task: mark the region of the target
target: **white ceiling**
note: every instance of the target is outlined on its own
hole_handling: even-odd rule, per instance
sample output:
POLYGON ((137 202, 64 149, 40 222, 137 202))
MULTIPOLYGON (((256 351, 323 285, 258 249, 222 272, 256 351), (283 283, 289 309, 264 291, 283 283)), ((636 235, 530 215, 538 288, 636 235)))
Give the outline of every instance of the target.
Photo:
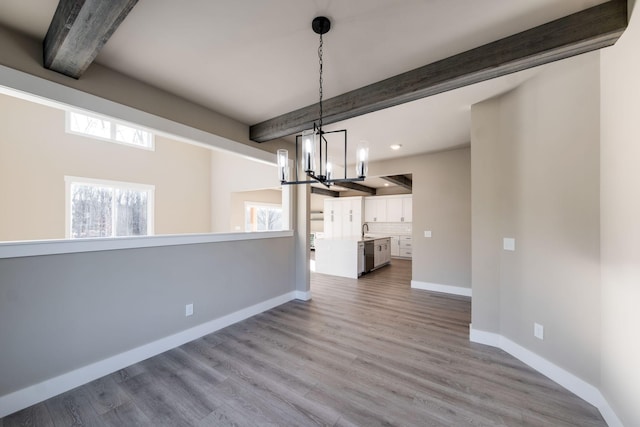
MULTIPOLYGON (((212 109, 249 125, 316 102, 318 94, 317 36, 309 27, 314 16, 325 15, 332 19, 332 29, 325 37, 324 55, 325 71, 324 85, 326 98, 340 94, 601 3, 606 0, 238 0, 140 0, 97 57, 98 63, 212 109)), ((469 144, 469 105, 511 89, 532 75, 534 70, 475 85, 356 118, 334 125, 348 129, 350 141, 367 140, 371 144, 371 160, 411 155, 469 144), (403 150, 394 152, 387 147, 393 143, 403 144, 403 150)), ((43 39, 56 7, 57 0, 2 0, 0 4, 0 23, 38 39, 43 39)))

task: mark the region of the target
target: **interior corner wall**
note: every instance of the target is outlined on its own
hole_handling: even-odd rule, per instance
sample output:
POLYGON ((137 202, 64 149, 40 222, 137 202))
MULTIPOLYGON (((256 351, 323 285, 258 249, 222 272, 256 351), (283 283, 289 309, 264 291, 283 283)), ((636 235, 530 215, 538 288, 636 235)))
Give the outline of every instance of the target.
POLYGON ((465 148, 377 162, 369 164, 369 176, 378 176, 411 173, 413 182, 413 203, 412 242, 413 248, 412 281, 463 288, 471 288, 471 207, 470 148, 465 148), (432 237, 427 239, 424 235, 424 231, 432 231, 432 237))
POLYGON ((269 204, 276 205, 282 205, 282 191, 275 189, 266 189, 263 190, 235 192, 231 194, 231 206, 230 229, 235 232, 241 232, 245 231, 245 204, 248 202, 269 204))
POLYGON ((252 160, 235 154, 213 149, 211 153, 211 222, 212 232, 238 232, 231 226, 232 212, 232 194, 238 192, 258 190, 269 188, 276 188, 280 186, 277 177, 276 166, 252 160))
POLYGON ((601 236, 602 280, 602 378, 601 391, 625 426, 640 426, 640 369, 638 365, 640 358, 640 341, 637 334, 640 328, 640 111, 640 17, 635 0, 631 1, 628 8, 632 12, 627 30, 615 45, 602 51, 601 59, 601 236))
POLYGON ((600 381, 600 250, 599 148, 600 92, 599 52, 553 63, 541 69, 537 75, 513 91, 473 107, 471 144, 472 162, 473 284, 472 321, 474 329, 499 334, 597 387, 600 381), (544 325, 544 341, 533 336, 534 322, 544 325), (515 251, 502 250, 503 238, 515 238, 515 251))

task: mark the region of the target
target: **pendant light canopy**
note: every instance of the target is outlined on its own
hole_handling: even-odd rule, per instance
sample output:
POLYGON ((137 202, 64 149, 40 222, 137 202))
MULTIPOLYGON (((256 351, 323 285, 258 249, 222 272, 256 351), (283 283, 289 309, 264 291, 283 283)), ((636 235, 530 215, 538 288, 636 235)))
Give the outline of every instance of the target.
POLYGON ((315 18, 312 22, 312 29, 320 38, 318 51, 319 63, 319 117, 318 124, 314 123, 313 129, 306 130, 296 136, 293 180, 290 180, 289 167, 289 155, 287 149, 279 149, 277 153, 278 177, 282 185, 295 184, 306 184, 318 182, 328 187, 335 183, 361 181, 365 179, 368 169, 369 148, 367 142, 361 142, 356 151, 356 177, 348 177, 347 170, 347 130, 323 131, 323 36, 331 29, 331 23, 328 18, 321 16, 315 18), (334 165, 328 161, 328 151, 329 141, 333 144, 341 144, 344 148, 344 178, 334 178, 334 165), (299 180, 298 172, 300 167, 308 179, 299 180))

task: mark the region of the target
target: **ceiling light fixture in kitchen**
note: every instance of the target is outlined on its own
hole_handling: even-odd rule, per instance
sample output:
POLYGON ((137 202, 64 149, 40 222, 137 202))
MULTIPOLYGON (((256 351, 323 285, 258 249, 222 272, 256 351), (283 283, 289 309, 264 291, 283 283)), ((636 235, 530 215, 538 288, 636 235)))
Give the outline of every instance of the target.
POLYGON ((395 151, 396 151, 403 147, 402 146, 401 144, 392 144, 390 147, 391 149, 395 151))
POLYGON ((319 182, 329 188, 333 183, 363 181, 367 175, 368 167, 369 148, 367 142, 361 142, 356 151, 356 177, 348 178, 347 173, 347 130, 323 131, 323 37, 330 29, 331 23, 328 18, 321 16, 315 18, 312 22, 312 30, 321 37, 318 50, 319 64, 319 117, 318 124, 313 123, 313 129, 303 131, 301 135, 296 135, 294 166, 294 180, 289 182, 289 155, 287 149, 279 149, 277 153, 278 175, 281 184, 306 184, 319 182), (342 142, 344 149, 344 178, 333 178, 334 167, 328 160, 328 140, 342 142), (309 180, 300 180, 298 176, 299 166, 303 169, 309 180))

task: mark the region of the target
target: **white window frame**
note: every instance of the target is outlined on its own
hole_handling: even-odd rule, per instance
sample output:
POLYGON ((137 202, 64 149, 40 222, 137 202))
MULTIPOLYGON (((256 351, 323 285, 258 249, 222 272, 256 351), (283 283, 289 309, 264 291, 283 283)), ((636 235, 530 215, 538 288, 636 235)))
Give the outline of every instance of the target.
MULTIPOLYGON (((147 192, 147 233, 144 237, 149 236, 153 236, 155 231, 154 215, 155 207, 155 186, 153 185, 100 179, 71 176, 65 176, 65 235, 66 239, 75 240, 87 240, 86 238, 78 239, 71 238, 72 217, 71 219, 71 184, 81 184, 98 185, 115 189, 133 189, 147 192)), ((95 239, 113 238, 130 237, 132 236, 106 236, 95 239)))
POLYGON ((282 212, 282 230, 286 230, 286 224, 285 217, 286 213, 284 209, 282 204, 278 204, 258 202, 244 201, 244 214, 245 232, 249 232, 282 231, 280 230, 246 230, 246 218, 247 208, 251 206, 261 208, 259 207, 270 208, 279 208, 282 212))
POLYGON ((129 147, 132 147, 149 151, 155 151, 155 133, 147 128, 134 124, 93 113, 77 110, 66 110, 65 117, 65 131, 70 134, 81 136, 89 138, 113 143, 129 147), (108 138, 98 136, 72 130, 71 125, 71 114, 79 114, 87 117, 109 122, 110 124, 110 137, 108 138), (150 146, 145 146, 121 141, 116 138, 116 131, 117 125, 121 125, 139 130, 141 130, 150 134, 151 141, 150 146))

